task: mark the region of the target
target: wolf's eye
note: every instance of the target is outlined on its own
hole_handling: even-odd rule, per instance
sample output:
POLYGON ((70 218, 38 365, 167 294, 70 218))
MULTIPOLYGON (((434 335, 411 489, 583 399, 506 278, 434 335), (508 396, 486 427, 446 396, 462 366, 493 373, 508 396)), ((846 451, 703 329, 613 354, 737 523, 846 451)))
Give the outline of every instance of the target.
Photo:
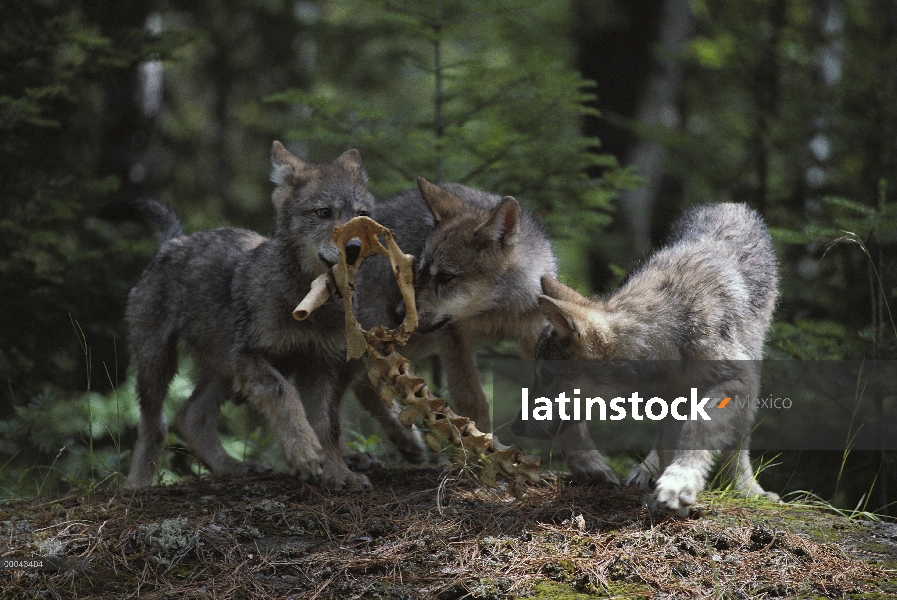
POLYGON ((323 219, 332 218, 332 210, 329 208, 320 208, 315 211, 315 214, 319 217, 323 219))
POLYGON ((442 286, 446 285, 455 279, 456 275, 452 273, 443 271, 439 273, 435 276, 434 281, 437 286, 442 286))

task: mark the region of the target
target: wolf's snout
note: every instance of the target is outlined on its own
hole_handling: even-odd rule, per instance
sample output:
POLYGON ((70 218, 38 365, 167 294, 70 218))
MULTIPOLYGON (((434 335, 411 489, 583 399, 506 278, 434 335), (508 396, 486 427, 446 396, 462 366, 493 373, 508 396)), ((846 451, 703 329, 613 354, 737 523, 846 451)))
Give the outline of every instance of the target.
POLYGON ((360 253, 361 249, 361 243, 358 238, 354 238, 346 244, 345 249, 347 264, 351 265, 355 263, 360 253))

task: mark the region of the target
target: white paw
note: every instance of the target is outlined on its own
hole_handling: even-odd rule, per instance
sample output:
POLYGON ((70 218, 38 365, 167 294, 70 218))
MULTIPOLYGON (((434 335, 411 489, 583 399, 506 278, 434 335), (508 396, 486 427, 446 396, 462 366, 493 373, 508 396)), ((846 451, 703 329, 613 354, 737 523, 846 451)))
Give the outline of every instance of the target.
POLYGON ((773 492, 765 491, 761 493, 760 492, 759 496, 768 500, 778 503, 782 503, 780 496, 773 492))
POLYGON ((659 510, 686 516, 697 498, 698 493, 702 491, 704 483, 702 474, 699 470, 682 468, 676 465, 670 465, 657 481, 655 491, 651 501, 651 510, 659 510))

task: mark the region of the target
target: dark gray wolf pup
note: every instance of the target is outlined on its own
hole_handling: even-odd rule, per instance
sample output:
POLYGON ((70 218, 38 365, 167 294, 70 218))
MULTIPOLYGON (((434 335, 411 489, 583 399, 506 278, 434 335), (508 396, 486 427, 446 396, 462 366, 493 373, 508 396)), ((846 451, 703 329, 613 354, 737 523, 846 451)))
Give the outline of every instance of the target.
MULTIPOLYGON (((536 359, 545 360, 731 361, 732 376, 701 395, 712 397, 757 396, 763 344, 777 298, 777 263, 767 228, 756 212, 737 204, 707 204, 691 209, 674 224, 668 244, 658 251, 615 292, 606 298, 588 299, 547 276, 542 282, 544 294, 537 301, 550 323, 537 342, 536 359)), ((686 512, 706 483, 715 452, 690 448, 716 448, 722 450, 722 462, 739 493, 776 497, 764 491, 754 477, 745 444, 754 416, 753 410, 731 411, 711 428, 694 421, 661 420, 654 448, 642 464, 634 467, 627 481, 647 488, 657 478, 652 501, 656 507, 673 512, 686 512)))
POLYGON ((126 316, 142 418, 127 485, 134 488, 151 484, 168 429, 163 405, 170 381, 176 373, 178 342, 194 359, 198 375, 196 388, 176 415, 176 428, 194 455, 218 475, 241 475, 264 469, 261 465, 234 459, 225 452, 216 431, 220 404, 230 397, 245 398, 267 417, 280 443, 291 472, 333 488, 366 486, 368 479, 347 469, 339 451, 339 407, 332 397, 345 346, 344 319, 338 302, 326 304, 301 323, 290 316, 298 300, 308 293, 311 281, 338 261, 338 250, 332 239, 332 230, 356 216, 370 213, 373 203, 358 150, 349 150, 329 164, 313 165, 300 160, 275 140, 272 150, 274 192, 272 198, 276 216, 274 235, 270 239, 244 229, 222 228, 184 235, 171 208, 151 200, 139 200, 136 207, 155 227, 161 243, 158 252, 129 295, 126 316))
MULTIPOLYGON (((512 196, 501 197, 455 183, 434 185, 419 177, 418 188, 376 204, 373 218, 396 233, 403 251, 415 256, 415 287, 419 327, 403 354, 416 359, 437 351, 445 364, 450 398, 458 413, 474 420, 480 431, 491 431, 489 404, 477 371, 474 352, 477 339, 519 340, 523 357, 532 359, 536 340, 547 323, 536 302, 541 292, 540 278, 556 275, 556 261, 549 239, 535 216, 524 210, 512 196)), ((359 322, 366 328, 378 324, 397 326, 403 316, 401 298, 387 260, 379 256, 368 261, 358 274, 356 304, 359 322)), ((395 419, 387 415, 375 389, 363 381, 354 386, 355 395, 386 427, 388 436, 409 460, 419 460, 422 446, 395 419)), ((582 450, 589 442, 584 428, 571 428, 569 435, 577 450, 567 454, 571 469, 581 477, 606 479, 615 477, 597 450, 582 450)))

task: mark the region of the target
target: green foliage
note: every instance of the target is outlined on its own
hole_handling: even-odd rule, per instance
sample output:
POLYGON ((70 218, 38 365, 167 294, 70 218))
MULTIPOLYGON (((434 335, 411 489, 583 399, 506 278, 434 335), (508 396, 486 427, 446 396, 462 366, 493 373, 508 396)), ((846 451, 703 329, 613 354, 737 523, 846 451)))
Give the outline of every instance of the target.
POLYGON ((124 471, 123 450, 130 450, 121 447, 121 435, 126 424, 134 424, 138 421, 137 405, 133 398, 122 399, 114 395, 85 394, 75 399, 48 389, 32 397, 27 404, 15 407, 13 419, 0 422, 0 455, 9 457, 0 470, 4 484, 0 490, 0 496, 14 495, 24 493, 59 492, 71 485, 86 481, 94 483, 124 471), (108 441, 92 448, 93 441, 108 441))
POLYGON ((692 3, 699 27, 681 58, 687 71, 684 127, 645 133, 671 149, 669 167, 685 181, 684 204, 707 201, 741 201, 758 208, 770 222, 781 260, 782 292, 772 350, 791 357, 884 358, 897 356, 897 338, 890 307, 895 298, 895 247, 897 228, 893 178, 897 168, 897 74, 892 67, 897 59, 897 39, 892 35, 897 19, 893 4, 877 0, 871 2, 852 0, 824 6, 804 1, 765 0, 705 2, 692 3))
POLYGON ((349 448, 357 452, 363 453, 367 452, 373 454, 377 454, 381 441, 379 436, 375 434, 371 434, 366 436, 356 431, 349 431, 351 438, 345 442, 349 448))
POLYGON ((271 96, 269 100, 293 105, 297 114, 290 135, 327 157, 353 145, 361 150, 374 192, 382 196, 412 186, 416 175, 435 181, 456 181, 501 194, 515 195, 544 216, 552 233, 582 240, 609 222, 610 205, 619 188, 634 185, 635 178, 610 156, 596 153, 600 141, 580 135, 579 118, 595 112, 585 104, 593 98, 592 85, 569 67, 569 48, 545 32, 567 25, 570 12, 557 6, 507 2, 468 2, 458 0, 441 2, 322 3, 319 66, 311 89, 293 89, 271 96), (589 180, 584 171, 593 165, 607 168, 603 180, 589 180))
MULTIPOLYGON (((14 409, 11 419, 0 421, 0 471, 0 497, 64 492, 72 488, 93 488, 103 481, 120 482, 119 475, 126 473, 139 418, 139 404, 136 397, 134 380, 131 376, 111 393, 103 394, 93 392, 73 395, 48 387, 14 409)), ((259 461, 276 469, 286 470, 281 451, 261 416, 246 404, 227 403, 223 406, 220 421, 220 433, 223 446, 231 455, 243 460, 259 461)), ((204 473, 204 468, 182 446, 176 434, 170 432, 160 467, 160 481, 171 482, 204 473)), ((173 423, 176 412, 193 391, 193 369, 188 359, 170 385, 165 410, 169 423, 173 423)), ((371 447, 378 441, 374 434, 363 440, 371 447)))
POLYGON ((875 522, 882 520, 877 514, 866 510, 868 502, 868 498, 864 495, 858 503, 853 509, 847 510, 839 508, 815 494, 811 492, 801 490, 790 493, 786 498, 790 505, 794 507, 805 507, 824 510, 848 519, 854 519, 875 522))
POLYGON ((841 323, 830 321, 802 319, 793 323, 783 322, 774 323, 767 342, 768 357, 774 359, 833 360, 842 359, 846 356, 861 355, 862 345, 855 332, 851 331, 841 323))
POLYGON ((75 1, 39 3, 14 1, 0 7, 0 61, 3 85, 0 91, 0 231, 0 298, 5 309, 0 314, 0 418, 10 416, 12 404, 22 404, 49 385, 85 390, 84 365, 78 358, 78 338, 72 330, 71 316, 81 322, 87 335, 114 369, 114 341, 126 289, 121 274, 135 271, 135 245, 111 236, 110 229, 86 217, 119 185, 119 180, 103 172, 98 164, 102 150, 105 86, 111 77, 134 67, 141 59, 162 53, 173 44, 171 38, 151 39, 140 29, 119 40, 108 36, 75 1))
MULTIPOLYGON (((869 302, 871 303, 872 321, 871 326, 859 332, 858 336, 863 343, 857 343, 854 336, 842 337, 843 351, 830 358, 850 356, 892 357, 897 356, 897 327, 890 305, 890 299, 897 298, 896 290, 886 291, 884 277, 890 275, 889 262, 894 259, 885 259, 885 249, 893 249, 897 244, 897 203, 886 203, 886 185, 883 180, 880 184, 879 206, 875 208, 845 198, 829 196, 822 199, 822 210, 818 223, 809 223, 800 231, 778 229, 774 233, 778 239, 791 244, 826 244, 823 259, 835 246, 842 245, 853 246, 861 250, 867 261, 869 302), (853 346, 854 354, 848 353, 848 346, 853 346)), ((817 347, 811 344, 808 349, 817 347)))
MULTIPOLYGON (((258 2, 201 0, 189 2, 156 4, 163 31, 179 32, 185 40, 164 64, 163 112, 152 148, 154 175, 159 181, 158 195, 175 208, 187 232, 221 226, 240 226, 264 233, 272 231, 273 217, 270 199, 271 141, 282 139, 292 115, 286 106, 262 102, 265 97, 292 85, 305 86, 313 68, 314 43, 308 30, 317 11, 317 3, 276 0, 258 2)), ((331 161, 335 156, 321 157, 331 161)))

